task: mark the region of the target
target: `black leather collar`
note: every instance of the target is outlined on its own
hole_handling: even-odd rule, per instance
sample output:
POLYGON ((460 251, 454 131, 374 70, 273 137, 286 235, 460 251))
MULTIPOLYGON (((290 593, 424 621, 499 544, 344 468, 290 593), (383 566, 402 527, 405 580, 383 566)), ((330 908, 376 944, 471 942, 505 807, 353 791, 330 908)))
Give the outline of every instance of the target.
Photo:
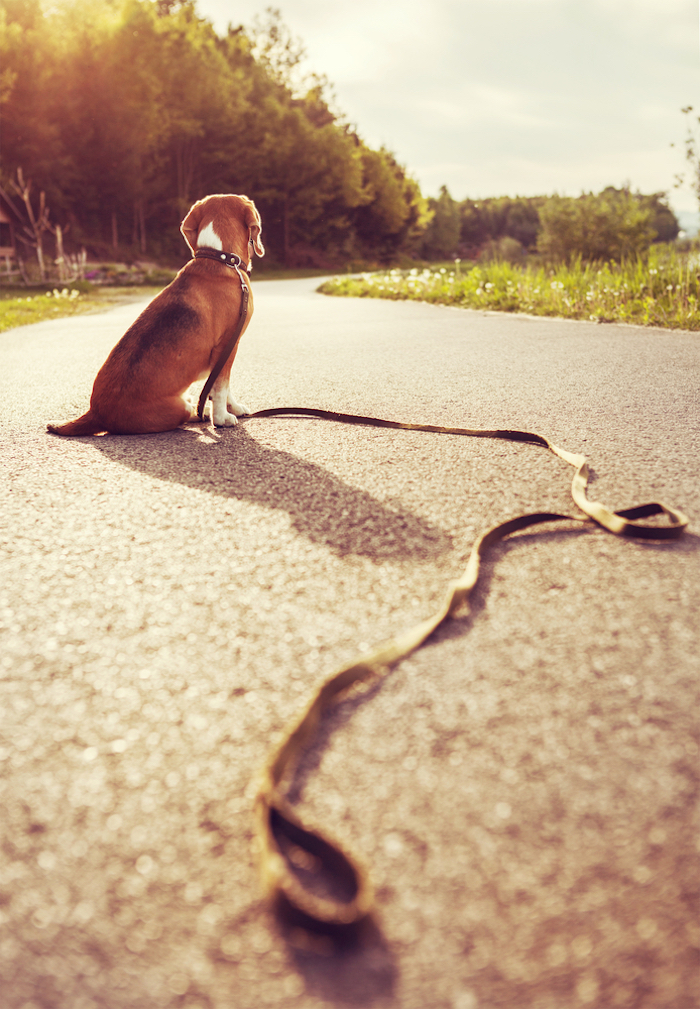
POLYGON ((240 257, 234 253, 229 253, 208 247, 199 247, 194 254, 194 258, 207 258, 221 263, 233 269, 243 269, 248 275, 250 272, 250 267, 245 265, 240 257))

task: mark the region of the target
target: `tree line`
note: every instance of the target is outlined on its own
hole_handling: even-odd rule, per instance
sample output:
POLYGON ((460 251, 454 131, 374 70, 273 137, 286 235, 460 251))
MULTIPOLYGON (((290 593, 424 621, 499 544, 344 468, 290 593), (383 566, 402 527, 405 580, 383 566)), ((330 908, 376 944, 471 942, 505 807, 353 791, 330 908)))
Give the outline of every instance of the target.
POLYGON ((221 37, 207 20, 198 16, 194 0, 67 0, 56 7, 38 0, 2 0, 1 72, 2 130, 1 166, 5 190, 18 167, 44 193, 53 217, 70 226, 72 239, 116 250, 128 246, 157 257, 183 253, 176 227, 193 201, 215 191, 250 194, 260 208, 266 224, 266 244, 285 262, 364 255, 386 258, 419 242, 427 207, 417 183, 387 150, 371 150, 348 123, 332 109, 327 81, 316 77, 293 80, 303 54, 273 10, 255 31, 234 27, 221 37))
POLYGON ((483 255, 516 258, 534 250, 548 257, 619 258, 643 251, 653 240, 673 240, 679 227, 662 194, 648 196, 612 189, 578 198, 546 197, 455 201, 444 186, 438 199, 425 200, 417 182, 388 149, 371 149, 336 108, 327 79, 300 74, 304 48, 293 39, 274 8, 252 26, 231 27, 222 36, 197 12, 196 0, 62 0, 0 0, 0 185, 10 193, 19 169, 32 183, 36 200, 42 191, 52 219, 66 241, 103 256, 146 256, 166 260, 185 257, 177 226, 193 201, 213 192, 240 192, 253 198, 261 211, 270 258, 286 265, 327 267, 355 261, 389 264, 403 258, 437 259, 483 255))
POLYGON ((547 196, 455 201, 443 186, 439 198, 429 201, 430 220, 423 238, 423 247, 427 258, 438 259, 457 254, 464 258, 505 259, 514 262, 523 261, 528 254, 537 253, 541 259, 554 262, 569 261, 577 257, 585 261, 613 260, 620 261, 644 253, 652 243, 674 241, 679 233, 679 224, 663 192, 647 195, 631 192, 629 188, 606 187, 600 194, 587 193, 577 197, 547 196))

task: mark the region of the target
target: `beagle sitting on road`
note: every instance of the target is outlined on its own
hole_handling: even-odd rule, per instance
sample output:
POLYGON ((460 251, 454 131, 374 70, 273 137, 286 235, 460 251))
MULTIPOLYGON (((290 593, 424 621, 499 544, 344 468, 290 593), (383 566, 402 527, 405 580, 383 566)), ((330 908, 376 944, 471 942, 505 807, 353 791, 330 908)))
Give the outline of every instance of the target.
MULTIPOLYGON (((211 195, 194 204, 180 228, 195 257, 188 262, 169 286, 158 294, 115 346, 95 379, 89 409, 82 417, 60 426, 48 425, 48 430, 57 435, 76 436, 102 433, 135 434, 168 431, 197 418, 197 411, 182 396, 193 383, 208 376, 221 356, 239 317, 245 283, 238 269, 250 271, 249 247, 263 257, 260 217, 252 200, 240 195, 211 195)), ((213 423, 217 426, 236 425, 236 418, 249 412, 230 395, 229 379, 238 344, 252 314, 252 297, 237 341, 211 389, 213 423)))

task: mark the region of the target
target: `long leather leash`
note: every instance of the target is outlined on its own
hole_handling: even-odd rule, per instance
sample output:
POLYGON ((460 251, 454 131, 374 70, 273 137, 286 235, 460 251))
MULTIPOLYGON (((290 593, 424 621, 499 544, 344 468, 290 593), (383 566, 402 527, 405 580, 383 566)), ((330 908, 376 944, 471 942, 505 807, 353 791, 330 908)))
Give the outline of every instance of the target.
POLYGON ((287 798, 300 757, 311 743, 324 712, 360 683, 379 678, 423 644, 444 621, 466 605, 479 577, 480 561, 493 545, 515 532, 543 523, 593 521, 615 536, 660 540, 679 538, 689 523, 684 513, 658 501, 618 511, 587 499, 589 469, 585 457, 562 450, 537 433, 509 430, 480 430, 400 422, 310 408, 285 407, 260 410, 245 419, 287 416, 309 417, 349 424, 528 443, 544 447, 576 469, 571 488, 574 503, 586 517, 544 512, 523 514, 488 529, 477 538, 462 576, 450 584, 440 610, 402 633, 349 662, 326 679, 315 692, 302 712, 293 720, 266 761, 257 782, 256 811, 257 839, 264 887, 289 919, 309 930, 340 936, 363 920, 373 910, 372 886, 365 868, 328 836, 306 824, 287 798), (643 525, 637 520, 665 514, 667 525, 643 525))
POLYGON ((234 270, 238 275, 241 286, 241 299, 238 318, 230 334, 225 343, 200 395, 197 410, 199 420, 203 419, 204 407, 214 384, 229 357, 233 351, 241 335, 247 317, 249 297, 249 287, 241 271, 249 274, 252 265, 245 267, 240 257, 234 253, 228 253, 207 247, 199 247, 194 254, 194 259, 211 259, 234 270))

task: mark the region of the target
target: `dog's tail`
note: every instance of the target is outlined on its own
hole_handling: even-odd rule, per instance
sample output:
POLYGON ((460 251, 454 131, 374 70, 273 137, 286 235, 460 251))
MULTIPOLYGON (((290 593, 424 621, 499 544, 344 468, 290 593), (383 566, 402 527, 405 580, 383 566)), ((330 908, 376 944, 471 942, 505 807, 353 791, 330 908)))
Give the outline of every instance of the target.
POLYGON ((83 436, 92 435, 105 432, 105 428, 103 424, 98 421, 97 417, 93 414, 92 410, 88 410, 85 414, 73 421, 60 425, 55 425, 51 424, 47 425, 47 429, 50 433, 62 436, 83 436))

